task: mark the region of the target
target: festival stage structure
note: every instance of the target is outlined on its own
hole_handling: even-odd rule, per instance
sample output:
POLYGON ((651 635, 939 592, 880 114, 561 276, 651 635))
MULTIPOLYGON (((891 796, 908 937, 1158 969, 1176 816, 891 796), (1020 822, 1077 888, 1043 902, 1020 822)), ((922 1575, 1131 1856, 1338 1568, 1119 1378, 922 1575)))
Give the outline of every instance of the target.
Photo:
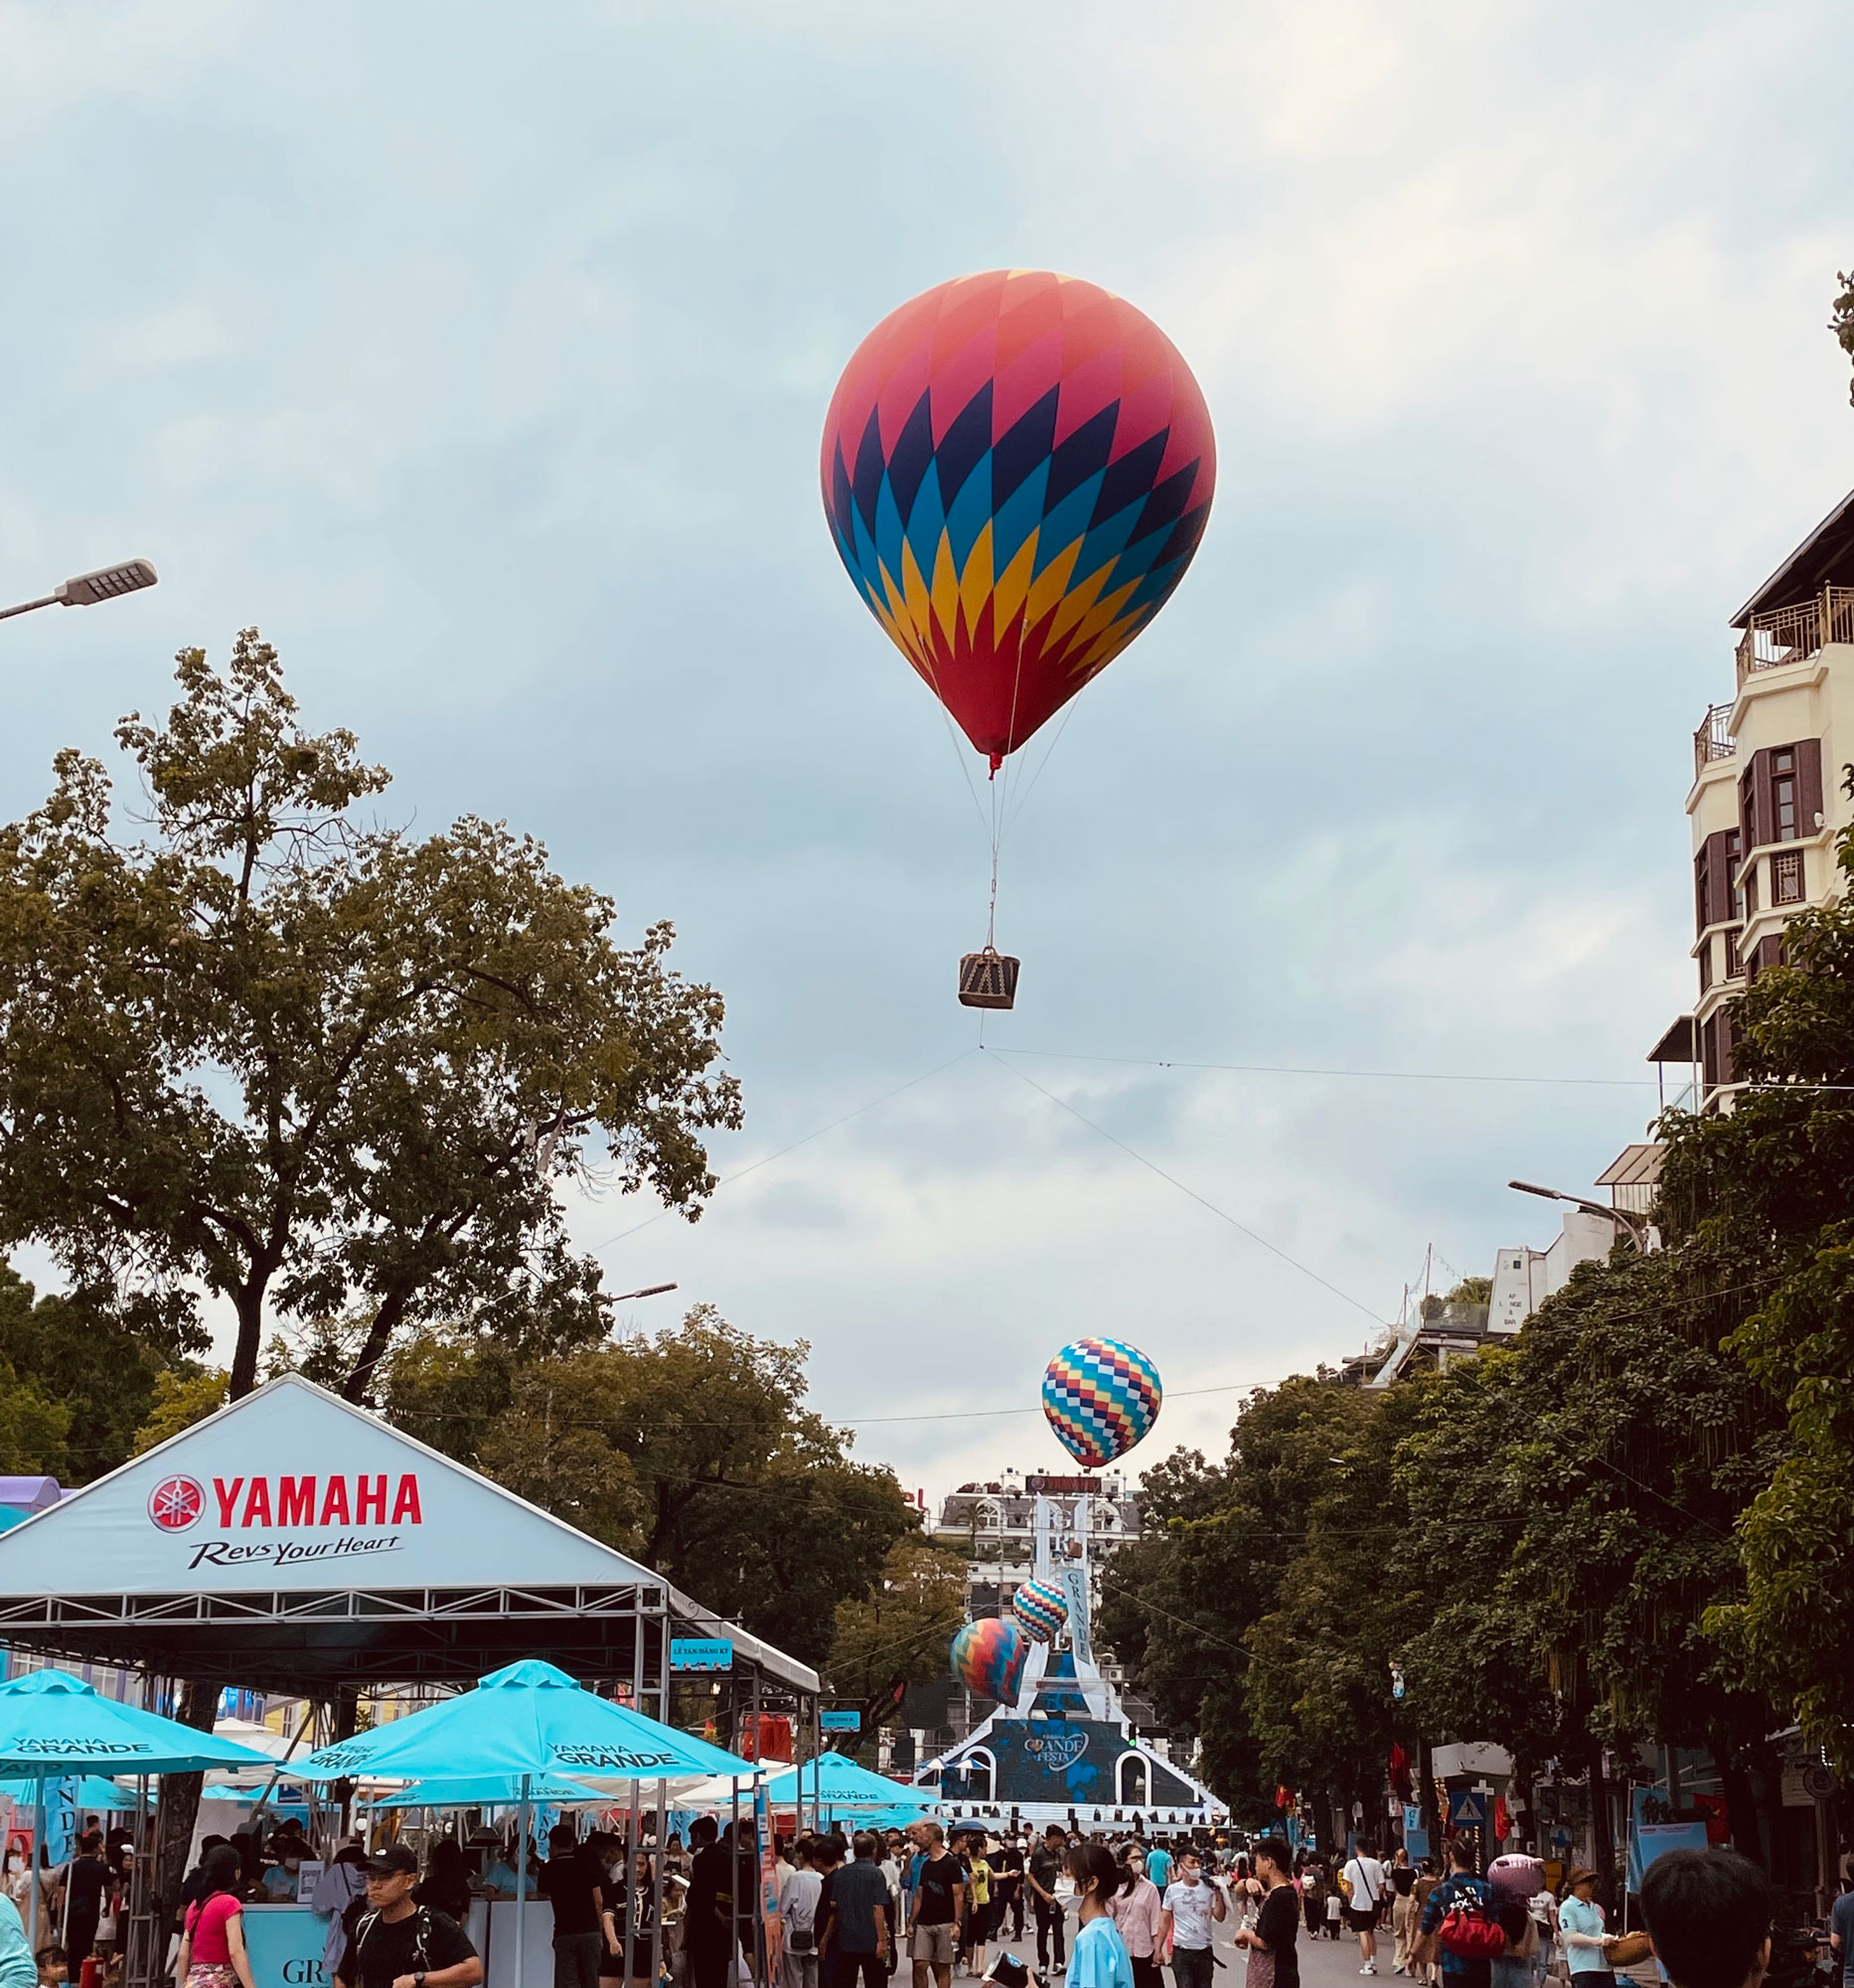
POLYGON ((1084 1830, 1140 1827, 1148 1834, 1221 1826, 1229 1813, 1208 1788, 1141 1740, 1096 1661, 1091 1634, 1093 1501, 1088 1495, 1058 1500, 1039 1492, 1035 1504, 1033 1580, 1060 1588, 1067 1604, 1066 1630, 1052 1641, 1032 1644, 1016 1703, 997 1705, 962 1743, 923 1764, 914 1776, 915 1786, 936 1792, 947 1825, 1056 1822, 1084 1830))

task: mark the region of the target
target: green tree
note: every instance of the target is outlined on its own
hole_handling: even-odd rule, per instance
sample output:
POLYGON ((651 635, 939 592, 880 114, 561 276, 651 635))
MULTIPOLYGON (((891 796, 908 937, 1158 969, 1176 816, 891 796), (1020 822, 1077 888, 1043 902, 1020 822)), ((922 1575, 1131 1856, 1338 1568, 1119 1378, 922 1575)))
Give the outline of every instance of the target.
MULTIPOLYGON (((133 1452, 136 1432, 149 1412, 161 1364, 160 1352, 111 1313, 62 1296, 35 1297, 34 1288, 0 1260, 0 1363, 33 1398, 57 1408, 63 1434, 51 1449, 40 1438, 22 1439, 25 1449, 58 1460, 6 1467, 53 1471, 69 1483, 85 1483, 124 1462, 133 1452)), ((30 1403, 21 1402, 21 1412, 32 1420, 30 1403)))
POLYGON ((918 1524, 891 1470, 852 1460, 847 1436, 805 1408, 807 1346, 763 1342, 729 1325, 711 1307, 699 1306, 663 1332, 566 1352, 480 1335, 428 1333, 406 1338, 383 1373, 387 1418, 650 1566, 704 1603, 810 1663, 828 1656, 839 1602, 870 1595, 891 1545, 918 1524))
MULTIPOLYGON (((1852 365, 1854 362, 1854 273, 1838 272, 1836 280, 1842 287, 1833 302, 1829 327, 1852 365)), ((1854 404, 1854 382, 1850 382, 1850 402, 1854 404)))
POLYGON ((1716 1605, 1710 1626, 1744 1666, 1748 1679, 1793 1710, 1811 1742, 1826 1748, 1844 1771, 1854 1771, 1854 1575, 1847 1547, 1854 1519, 1854 1410, 1846 1400, 1854 1359, 1854 835, 1847 835, 1838 849, 1843 882, 1840 902, 1795 916, 1784 931, 1787 965, 1760 970, 1732 1010, 1737 1073, 1756 1085, 1731 1114, 1669 1122, 1662 1201, 1669 1229, 1741 1264, 1733 1296, 1738 1323, 1726 1344, 1783 1407, 1781 1456, 1739 1520, 1745 1593, 1716 1605))
POLYGON ((146 1420, 133 1440, 133 1453, 140 1454, 199 1423, 226 1404, 229 1377, 225 1370, 190 1363, 161 1371, 156 1378, 146 1420))
POLYGON ((879 1575, 866 1595, 849 1595, 837 1604, 830 1654, 824 1672, 828 1690, 842 1704, 859 1711, 863 1749, 872 1745, 877 1728, 894 1717, 910 1684, 931 1682, 946 1676, 950 1643, 965 1620, 965 1567, 958 1554, 917 1533, 898 1538, 887 1550, 879 1575))
POLYGON ((35 1239, 51 1250, 85 1302, 128 1291, 120 1315, 174 1352, 199 1349, 195 1289, 227 1299, 237 1318, 229 1393, 249 1391, 270 1318, 359 1318, 363 1327, 343 1388, 362 1400, 396 1329, 430 1318, 494 1320, 507 1305, 546 1315, 559 1335, 596 1341, 606 1324, 596 1264, 570 1248, 555 1189, 589 1177, 655 1192, 693 1216, 712 1184, 699 1136, 740 1118, 735 1081, 715 1071, 721 998, 669 969, 670 927, 655 925, 635 951, 614 944, 610 900, 555 876, 538 842, 472 817, 422 841, 364 814, 388 775, 363 762, 351 732, 303 730, 272 649, 245 630, 222 677, 197 649, 179 656, 180 698, 161 727, 130 715, 115 735, 140 772, 148 811, 140 838, 117 833, 104 766, 70 749, 58 755, 52 798, 0 837, 0 1245, 35 1239))

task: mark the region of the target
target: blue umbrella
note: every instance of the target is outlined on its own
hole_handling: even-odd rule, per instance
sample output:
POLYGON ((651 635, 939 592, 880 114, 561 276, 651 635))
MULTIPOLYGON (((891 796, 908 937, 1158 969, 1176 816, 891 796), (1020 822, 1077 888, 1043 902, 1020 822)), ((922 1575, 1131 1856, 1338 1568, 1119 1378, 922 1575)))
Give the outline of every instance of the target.
MULTIPOLYGON (((102 1696, 82 1680, 52 1668, 0 1682, 0 1778, 28 1777, 35 1783, 35 1841, 43 1842, 43 1782, 84 1772, 125 1771, 140 1775, 232 1765, 270 1764, 266 1758, 232 1742, 102 1696)), ((31 1891, 29 1941, 36 1951, 39 1887, 31 1891)))
POLYGON ((601 1778, 644 1779, 716 1774, 751 1779, 755 1764, 580 1687, 569 1675, 548 1663, 531 1658, 484 1676, 474 1689, 325 1748, 292 1768, 293 1777, 319 1781, 375 1775, 453 1779, 483 1774, 534 1775, 593 1773, 601 1778))
POLYGON ((609 1796, 564 1777, 502 1774, 453 1779, 425 1779, 386 1795, 373 1798, 367 1805, 378 1808, 457 1808, 511 1806, 527 1800, 539 1804, 560 1806, 609 1802, 609 1796))
POLYGON ((521 1847, 517 1856, 516 1988, 522 1988, 526 1870, 527 1811, 538 1782, 564 1772, 634 1780, 716 1774, 752 1778, 754 1764, 584 1689, 569 1675, 543 1660, 528 1659, 491 1673, 467 1692, 321 1750, 296 1767, 297 1778, 320 1780, 376 1775, 453 1779, 479 1775, 517 1776, 522 1787, 521 1847))
POLYGON ((830 1751, 797 1767, 789 1767, 771 1779, 767 1787, 768 1804, 775 1809, 798 1807, 801 1801, 815 1801, 820 1812, 852 1813, 862 1810, 884 1810, 906 1806, 918 1811, 933 1805, 933 1797, 921 1799, 921 1792, 859 1765, 850 1756, 830 1751))
POLYGON ((71 1674, 48 1668, 0 1683, 0 1777, 42 1780, 73 1772, 129 1772, 137 1775, 234 1765, 272 1765, 266 1757, 234 1743, 107 1698, 71 1674))
MULTIPOLYGON (((110 1780, 93 1775, 85 1775, 75 1778, 74 1805, 79 1810, 126 1810, 136 1807, 136 1797, 110 1780)), ((0 1779, 0 1792, 19 1805, 31 1804, 41 1783, 29 1778, 0 1779)))

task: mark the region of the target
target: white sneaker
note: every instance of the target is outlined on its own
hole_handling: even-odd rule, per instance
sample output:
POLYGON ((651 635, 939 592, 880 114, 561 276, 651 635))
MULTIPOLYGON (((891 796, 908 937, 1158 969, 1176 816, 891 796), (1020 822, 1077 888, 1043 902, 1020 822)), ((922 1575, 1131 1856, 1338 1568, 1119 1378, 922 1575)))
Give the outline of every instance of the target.
POLYGON ((1367 1961, 1359 1970, 1360 1976, 1375 1976, 1378 1970, 1375 1961, 1367 1961))

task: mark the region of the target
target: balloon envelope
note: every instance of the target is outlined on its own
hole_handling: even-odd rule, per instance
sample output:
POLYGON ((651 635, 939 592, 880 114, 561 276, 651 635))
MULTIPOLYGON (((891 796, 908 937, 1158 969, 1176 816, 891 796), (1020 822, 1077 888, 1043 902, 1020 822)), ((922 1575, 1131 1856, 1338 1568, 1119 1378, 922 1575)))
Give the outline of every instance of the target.
POLYGON ((1027 1638, 1017 1624, 995 1616, 966 1624, 953 1639, 951 1659, 954 1676, 976 1695, 1008 1705, 1015 1705, 1029 1649, 1027 1638))
POLYGON ((1045 1416, 1064 1449, 1087 1468, 1098 1467, 1127 1453, 1149 1433, 1159 1411, 1162 1395, 1159 1373, 1148 1356, 1124 1342, 1103 1338, 1082 1338, 1064 1347, 1048 1364, 1041 1388, 1045 1416))
POLYGON ((1067 1620, 1068 1608, 1063 1591, 1051 1582, 1032 1581, 1018 1586, 1011 1605, 1012 1612, 1032 1640, 1041 1643, 1052 1642, 1067 1620))
POLYGON ((1191 559, 1206 524, 1215 476, 1214 436, 1200 388, 1176 349, 1137 307, 1088 282, 1043 271, 1009 270, 962 277, 933 288, 891 313, 858 346, 839 382, 826 420, 821 460, 824 505, 841 557, 869 609, 994 769, 1124 649, 1165 603, 1191 559))

